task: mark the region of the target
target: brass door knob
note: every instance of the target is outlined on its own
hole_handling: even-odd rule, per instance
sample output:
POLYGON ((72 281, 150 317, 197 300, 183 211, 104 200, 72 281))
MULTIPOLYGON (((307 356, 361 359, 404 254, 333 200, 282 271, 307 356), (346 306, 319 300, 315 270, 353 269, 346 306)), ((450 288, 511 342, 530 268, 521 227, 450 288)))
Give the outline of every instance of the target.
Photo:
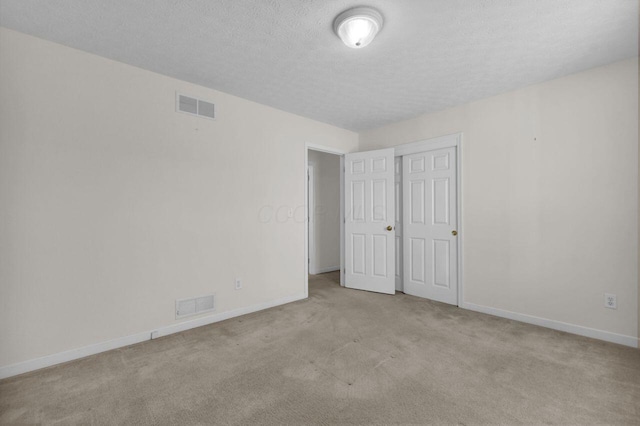
POLYGON ((387 226, 387 231, 392 231, 393 227, 392 229, 392 226, 387 226))
POLYGON ((456 236, 458 234, 456 230, 453 230, 452 233, 453 236, 456 236))

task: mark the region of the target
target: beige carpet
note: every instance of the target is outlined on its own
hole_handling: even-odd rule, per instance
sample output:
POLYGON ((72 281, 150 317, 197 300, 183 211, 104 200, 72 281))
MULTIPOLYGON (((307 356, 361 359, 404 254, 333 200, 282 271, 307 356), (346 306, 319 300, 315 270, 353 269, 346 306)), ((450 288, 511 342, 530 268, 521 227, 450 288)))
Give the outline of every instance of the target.
POLYGON ((422 424, 640 424, 640 354, 638 350, 480 314, 405 295, 388 296, 340 288, 336 283, 337 274, 325 274, 310 279, 310 299, 1 381, 0 386, 0 424, 124 424, 128 425, 255 424, 407 423, 422 424))

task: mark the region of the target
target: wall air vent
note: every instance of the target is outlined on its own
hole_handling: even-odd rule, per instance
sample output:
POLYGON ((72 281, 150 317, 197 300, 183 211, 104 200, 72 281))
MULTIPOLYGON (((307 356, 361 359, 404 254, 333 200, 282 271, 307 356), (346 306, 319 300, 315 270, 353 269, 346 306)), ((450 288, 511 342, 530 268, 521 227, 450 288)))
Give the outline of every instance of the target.
POLYGON ((182 299, 176 300, 176 319, 182 318, 190 316, 215 311, 214 302, 214 295, 207 295, 199 297, 187 299, 182 299))
POLYGON ((176 98, 176 111, 211 119, 215 119, 215 105, 210 102, 177 93, 176 98))

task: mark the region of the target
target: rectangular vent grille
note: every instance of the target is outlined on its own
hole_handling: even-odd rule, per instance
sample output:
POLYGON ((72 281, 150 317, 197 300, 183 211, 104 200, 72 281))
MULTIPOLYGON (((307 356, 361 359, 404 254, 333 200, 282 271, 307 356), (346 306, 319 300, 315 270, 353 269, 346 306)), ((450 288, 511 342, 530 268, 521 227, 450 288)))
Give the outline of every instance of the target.
POLYGON ((177 93, 176 106, 177 111, 211 119, 215 119, 215 104, 199 99, 177 93))
POLYGON ((181 318, 194 315, 213 311, 215 310, 214 303, 214 295, 201 296, 201 297, 186 299, 182 299, 176 300, 176 318, 181 318))

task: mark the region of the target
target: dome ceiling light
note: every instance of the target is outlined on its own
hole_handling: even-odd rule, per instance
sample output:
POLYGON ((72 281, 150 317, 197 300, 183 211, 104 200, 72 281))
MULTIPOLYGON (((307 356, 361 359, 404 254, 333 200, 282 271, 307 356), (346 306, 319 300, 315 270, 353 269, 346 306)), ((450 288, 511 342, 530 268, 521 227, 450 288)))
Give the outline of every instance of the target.
POLYGON ((377 10, 367 7, 356 7, 345 11, 338 15, 333 23, 334 31, 347 46, 351 48, 362 48, 368 45, 382 28, 383 22, 383 17, 377 10))

